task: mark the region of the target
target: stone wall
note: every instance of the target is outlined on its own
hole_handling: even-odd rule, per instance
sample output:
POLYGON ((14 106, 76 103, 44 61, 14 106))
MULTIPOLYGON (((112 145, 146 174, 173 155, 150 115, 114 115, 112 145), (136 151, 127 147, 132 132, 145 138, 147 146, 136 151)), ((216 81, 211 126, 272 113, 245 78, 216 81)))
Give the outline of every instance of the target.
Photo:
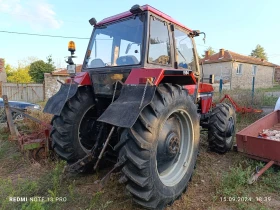
POLYGON ((275 82, 280 83, 280 67, 276 67, 275 69, 274 80, 275 82))
MULTIPOLYGON (((253 72, 253 64, 242 63, 242 74, 237 74, 237 69, 240 63, 238 62, 222 62, 218 63, 205 64, 203 65, 204 73, 204 78, 209 78, 210 74, 215 74, 215 83, 218 83, 221 77, 223 78, 224 86, 230 87, 230 89, 240 88, 247 89, 252 88, 253 72)), ((274 78, 274 67, 257 65, 257 70, 255 78, 255 88, 266 87, 272 87, 274 78)), ((208 80, 203 80, 206 81, 208 80)))
POLYGON ((45 93, 45 100, 49 99, 52 96, 59 90, 61 85, 57 80, 59 80, 63 82, 68 77, 66 76, 53 76, 53 75, 49 73, 45 73, 44 76, 45 93))
POLYGON ((0 58, 0 82, 7 82, 7 78, 5 70, 5 63, 3 58, 0 58))
MULTIPOLYGON (((203 66, 203 78, 209 78, 211 74, 214 74, 215 82, 215 83, 219 83, 220 79, 221 78, 222 78, 224 83, 229 83, 230 81, 230 77, 231 73, 232 63, 230 62, 219 62, 221 63, 217 63, 205 64, 203 66)), ((200 64, 201 73, 202 75, 202 67, 200 64)), ((208 80, 204 80, 205 82, 208 80)))
MULTIPOLYGON (((254 64, 252 64, 242 63, 242 74, 237 74, 237 69, 239 64, 241 64, 241 63, 237 62, 233 62, 232 79, 232 89, 237 88, 241 88, 248 89, 252 88, 253 74, 253 68, 254 64)), ((274 86, 273 85, 274 71, 274 67, 256 65, 257 69, 255 77, 255 88, 259 88, 263 87, 265 88, 274 86)))

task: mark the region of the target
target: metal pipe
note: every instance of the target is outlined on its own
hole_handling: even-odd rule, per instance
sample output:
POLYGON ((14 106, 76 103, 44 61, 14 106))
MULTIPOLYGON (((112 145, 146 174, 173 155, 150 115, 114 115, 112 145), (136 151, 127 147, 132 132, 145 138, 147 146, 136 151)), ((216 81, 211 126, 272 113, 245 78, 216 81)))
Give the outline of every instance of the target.
POLYGON ((251 107, 253 104, 254 98, 255 84, 255 76, 253 76, 252 85, 252 98, 251 107))
POLYGON ((271 160, 271 161, 266 164, 261 170, 252 175, 250 179, 248 181, 249 184, 251 184, 255 182, 262 174, 272 166, 275 162, 271 160))
POLYGON ((43 125, 48 128, 52 126, 40 120, 29 115, 25 113, 21 110, 17 108, 11 107, 10 106, 11 111, 21 114, 25 117, 26 117, 32 120, 33 121, 34 121, 43 125))
POLYGON ((12 136, 17 138, 19 137, 19 133, 13 121, 12 115, 11 112, 11 107, 9 107, 9 104, 7 95, 3 95, 3 98, 5 110, 7 119, 7 123, 12 136))
POLYGON ((106 149, 110 139, 112 135, 115 128, 115 126, 113 126, 106 140, 101 152, 100 153, 100 154, 96 163, 94 167, 94 169, 95 171, 102 157, 105 150, 106 149))

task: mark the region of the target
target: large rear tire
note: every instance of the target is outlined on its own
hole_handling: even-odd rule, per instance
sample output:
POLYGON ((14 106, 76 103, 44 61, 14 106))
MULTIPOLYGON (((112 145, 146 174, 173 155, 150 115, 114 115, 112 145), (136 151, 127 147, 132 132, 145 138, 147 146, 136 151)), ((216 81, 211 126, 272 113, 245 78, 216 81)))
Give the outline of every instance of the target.
POLYGON ((54 150, 61 158, 65 160, 70 164, 84 157, 89 150, 93 147, 96 139, 98 127, 96 121, 96 112, 95 108, 94 97, 91 88, 87 87, 80 87, 77 92, 64 106, 60 116, 54 116, 52 120, 52 124, 53 128, 51 132, 52 146, 54 150))
POLYGON ((231 150, 234 140, 235 133, 236 129, 236 116, 235 111, 231 105, 225 103, 221 103, 216 105, 216 106, 213 110, 210 116, 208 134, 209 146, 210 150, 214 151, 218 153, 223 154, 231 150))
POLYGON ((126 160, 122 170, 124 177, 120 180, 127 180, 126 188, 130 192, 137 203, 147 208, 158 209, 163 209, 167 204, 171 203, 179 197, 186 189, 189 181, 193 172, 197 157, 199 140, 199 119, 197 113, 197 109, 192 99, 188 95, 187 91, 178 86, 173 86, 169 84, 159 85, 152 101, 148 106, 144 108, 136 122, 132 128, 123 130, 120 141, 114 148, 119 151, 119 159, 126 160))

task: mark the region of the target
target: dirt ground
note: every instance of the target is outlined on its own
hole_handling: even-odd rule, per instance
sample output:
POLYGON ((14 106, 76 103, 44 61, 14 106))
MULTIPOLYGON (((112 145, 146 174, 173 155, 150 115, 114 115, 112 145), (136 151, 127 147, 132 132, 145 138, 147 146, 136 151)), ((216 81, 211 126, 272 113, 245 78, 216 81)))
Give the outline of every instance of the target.
MULTIPOLYGON (((57 161, 45 160, 38 162, 28 158, 28 154, 21 154, 15 143, 8 142, 6 131, 2 129, 0 135, 0 209, 23 209, 27 210, 56 209, 74 210, 83 209, 94 209, 99 210, 103 209, 122 210, 140 210, 142 208, 134 203, 130 195, 126 190, 124 185, 119 183, 120 173, 112 174, 106 186, 101 189, 94 183, 105 175, 108 169, 92 174, 62 174, 63 164, 57 161), (38 196, 47 198, 54 197, 59 197, 66 198, 67 201, 26 203, 22 202, 8 202, 11 196, 27 197, 38 196)), ((201 136, 200 151, 197 162, 197 166, 187 190, 179 199, 174 202, 172 206, 167 207, 167 210, 250 210, 264 210, 269 209, 276 210, 280 210, 280 173, 279 167, 273 167, 262 176, 257 182, 252 185, 247 184, 247 179, 254 170, 256 166, 263 166, 264 163, 252 160, 233 150, 223 156, 209 151, 208 152, 207 133, 202 131, 201 136)), ((254 116, 249 119, 241 117, 238 118, 238 130, 241 129, 262 116, 254 116)))

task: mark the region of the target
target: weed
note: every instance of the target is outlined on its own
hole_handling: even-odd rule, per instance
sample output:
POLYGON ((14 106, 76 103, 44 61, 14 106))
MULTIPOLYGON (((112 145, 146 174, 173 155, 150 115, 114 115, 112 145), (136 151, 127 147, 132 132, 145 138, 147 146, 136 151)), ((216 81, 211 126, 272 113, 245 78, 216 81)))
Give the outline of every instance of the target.
POLYGON ((274 84, 276 85, 272 85, 274 86, 270 88, 260 88, 256 89, 257 91, 262 92, 276 92, 280 90, 280 85, 278 84, 274 84))
POLYGON ((278 97, 270 96, 264 96, 263 98, 262 105, 265 106, 275 106, 278 99, 278 97))
POLYGON ((49 125, 53 116, 53 115, 45 113, 41 112, 43 111, 31 110, 27 110, 27 114, 39 120, 44 123, 45 123, 45 125, 44 125, 40 123, 30 120, 32 119, 24 118, 22 121, 18 122, 17 121, 18 130, 24 133, 29 134, 31 133, 44 131, 47 128, 44 126, 47 125, 49 125))
POLYGON ((97 204, 98 205, 100 198, 103 193, 104 192, 96 192, 92 198, 90 202, 90 205, 88 209, 86 210, 96 209, 97 204))
MULTIPOLYGON (((223 90, 222 94, 214 94, 214 95, 213 99, 215 103, 218 103, 222 97, 226 94, 230 95, 231 98, 236 102, 238 106, 243 107, 250 107, 258 109, 264 106, 275 106, 278 97, 273 96, 269 96, 265 93, 269 91, 269 89, 256 89, 254 93, 252 93, 252 90, 244 89, 237 89, 233 90, 223 90)), ((279 91, 280 89, 279 85, 278 84, 277 88, 271 90, 275 91, 279 91)), ((229 102, 226 98, 224 102, 229 102)))
POLYGON ((24 210, 45 210, 46 208, 44 206, 44 202, 38 201, 34 202, 30 202, 22 204, 21 209, 24 210))
POLYGON ((16 147, 15 143, 11 142, 7 140, 0 140, 0 160, 3 159, 13 158, 17 159, 20 155, 20 152, 19 152, 17 147, 16 147))
POLYGON ((75 181, 74 179, 73 183, 68 186, 68 190, 70 195, 70 197, 73 201, 75 197, 74 196, 74 189, 75 185, 75 181))
POLYGON ((66 164, 65 161, 58 161, 53 171, 52 176, 52 189, 49 189, 48 192, 52 198, 54 198, 58 197, 58 193, 61 183, 61 177, 65 164, 66 164))
POLYGON ((105 204, 101 204, 101 207, 98 209, 102 210, 105 209, 112 203, 114 202, 112 201, 106 201, 106 203, 105 204))
POLYGON ((6 128, 0 128, 0 140, 8 140, 9 134, 9 130, 6 128))
POLYGON ((248 179, 251 174, 251 168, 250 166, 244 170, 240 164, 238 167, 231 168, 230 171, 223 176, 221 184, 220 189, 218 189, 218 194, 220 194, 222 196, 228 196, 232 197, 235 196, 237 197, 241 195, 244 187, 247 183, 248 179))

